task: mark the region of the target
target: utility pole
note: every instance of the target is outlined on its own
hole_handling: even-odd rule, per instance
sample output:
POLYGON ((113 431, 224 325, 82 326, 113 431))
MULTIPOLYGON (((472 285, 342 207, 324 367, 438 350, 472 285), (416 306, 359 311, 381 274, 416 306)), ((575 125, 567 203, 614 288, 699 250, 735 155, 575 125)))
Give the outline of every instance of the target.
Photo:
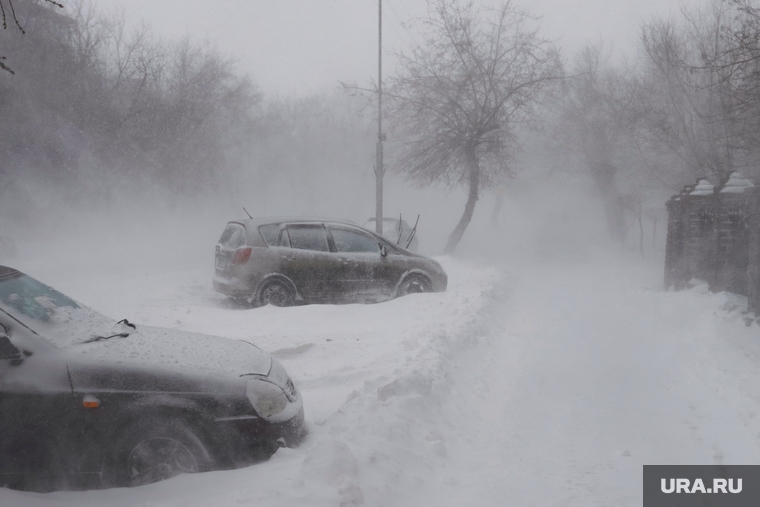
POLYGON ((383 143, 385 137, 382 131, 382 0, 378 0, 378 138, 376 146, 376 163, 375 167, 376 183, 376 232, 381 235, 383 231, 383 179, 384 175, 383 156, 383 143))

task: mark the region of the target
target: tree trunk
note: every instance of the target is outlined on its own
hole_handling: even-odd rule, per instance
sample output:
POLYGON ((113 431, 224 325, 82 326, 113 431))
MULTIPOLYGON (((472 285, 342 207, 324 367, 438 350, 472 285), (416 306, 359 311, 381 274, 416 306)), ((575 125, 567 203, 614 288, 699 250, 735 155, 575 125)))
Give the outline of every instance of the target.
POLYGON ((472 218, 476 203, 479 197, 480 173, 479 162, 476 154, 472 151, 467 158, 469 169, 469 188, 468 197, 462 217, 455 228, 449 236, 444 252, 446 254, 453 254, 464 233, 472 218))
POLYGON ((604 211, 606 216, 608 228, 611 237, 622 246, 624 246, 627 233, 627 229, 625 221, 625 205, 624 200, 617 187, 615 176, 617 169, 612 163, 599 163, 592 167, 592 176, 600 192, 604 211))

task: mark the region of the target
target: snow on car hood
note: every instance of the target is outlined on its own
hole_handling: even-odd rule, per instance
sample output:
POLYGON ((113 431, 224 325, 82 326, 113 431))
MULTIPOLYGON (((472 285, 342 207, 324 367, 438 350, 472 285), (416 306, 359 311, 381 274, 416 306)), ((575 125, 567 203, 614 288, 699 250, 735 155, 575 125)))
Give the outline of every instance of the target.
POLYGON ((127 337, 116 337, 104 340, 72 346, 66 349, 66 354, 73 362, 103 365, 108 364, 118 368, 134 368, 142 370, 174 372, 183 375, 208 376, 220 378, 239 377, 246 374, 267 375, 270 371, 272 360, 268 354, 249 342, 190 332, 138 325, 127 337))

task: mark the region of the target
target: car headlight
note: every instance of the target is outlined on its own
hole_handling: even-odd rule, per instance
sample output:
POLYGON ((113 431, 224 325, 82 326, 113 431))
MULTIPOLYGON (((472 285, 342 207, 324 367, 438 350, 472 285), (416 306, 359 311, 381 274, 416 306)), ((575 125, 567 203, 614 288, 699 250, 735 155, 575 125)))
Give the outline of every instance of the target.
POLYGON ((288 403, 288 399, 283 389, 272 383, 263 379, 252 379, 248 381, 246 388, 246 394, 249 400, 259 415, 264 418, 268 419, 278 414, 284 410, 288 403))

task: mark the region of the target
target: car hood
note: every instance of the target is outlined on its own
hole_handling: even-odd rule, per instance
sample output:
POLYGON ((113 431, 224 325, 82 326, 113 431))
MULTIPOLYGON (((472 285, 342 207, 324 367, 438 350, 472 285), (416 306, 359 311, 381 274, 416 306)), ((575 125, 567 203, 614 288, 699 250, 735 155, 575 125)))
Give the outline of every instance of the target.
POLYGON ((232 381, 241 385, 241 378, 250 375, 268 375, 272 364, 271 356, 249 342, 208 335, 140 325, 126 337, 120 337, 67 347, 66 354, 74 387, 92 387, 127 390, 175 391, 184 389, 205 391, 214 390, 232 381))

